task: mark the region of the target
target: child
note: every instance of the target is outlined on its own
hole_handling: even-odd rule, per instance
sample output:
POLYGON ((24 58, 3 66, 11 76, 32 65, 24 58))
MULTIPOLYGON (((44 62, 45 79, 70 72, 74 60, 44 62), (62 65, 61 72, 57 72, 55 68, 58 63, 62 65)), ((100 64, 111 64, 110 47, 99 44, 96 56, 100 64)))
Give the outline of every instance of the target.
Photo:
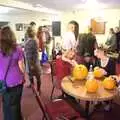
POLYGON ((60 57, 60 54, 58 58, 57 56, 58 59, 56 59, 56 71, 57 83, 59 84, 57 84, 60 89, 61 87, 61 83, 62 79, 66 76, 71 75, 71 68, 77 64, 75 60, 74 61, 75 55, 75 51, 71 49, 72 50, 65 51, 60 57))

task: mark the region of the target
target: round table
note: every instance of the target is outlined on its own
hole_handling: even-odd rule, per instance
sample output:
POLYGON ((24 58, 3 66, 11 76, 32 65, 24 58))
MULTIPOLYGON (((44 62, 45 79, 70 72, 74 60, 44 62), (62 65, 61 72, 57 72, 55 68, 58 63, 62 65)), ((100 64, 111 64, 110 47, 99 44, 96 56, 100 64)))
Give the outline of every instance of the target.
POLYGON ((102 81, 100 80, 98 80, 99 86, 98 91, 95 93, 88 93, 86 88, 85 85, 86 80, 78 81, 72 81, 72 77, 68 76, 64 78, 63 79, 61 85, 64 92, 73 97, 77 99, 82 100, 86 102, 86 109, 85 107, 86 114, 89 114, 89 105, 91 101, 106 101, 111 100, 118 94, 117 89, 111 90, 107 90, 103 88, 102 81))

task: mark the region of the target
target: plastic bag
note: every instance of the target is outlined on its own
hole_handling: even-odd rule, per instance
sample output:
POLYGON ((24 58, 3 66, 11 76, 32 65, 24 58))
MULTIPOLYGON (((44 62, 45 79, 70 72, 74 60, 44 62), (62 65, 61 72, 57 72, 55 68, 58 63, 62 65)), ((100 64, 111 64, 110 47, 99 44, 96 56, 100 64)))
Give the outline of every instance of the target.
POLYGON ((48 56, 45 50, 43 51, 42 52, 42 56, 41 63, 46 63, 48 60, 48 56))

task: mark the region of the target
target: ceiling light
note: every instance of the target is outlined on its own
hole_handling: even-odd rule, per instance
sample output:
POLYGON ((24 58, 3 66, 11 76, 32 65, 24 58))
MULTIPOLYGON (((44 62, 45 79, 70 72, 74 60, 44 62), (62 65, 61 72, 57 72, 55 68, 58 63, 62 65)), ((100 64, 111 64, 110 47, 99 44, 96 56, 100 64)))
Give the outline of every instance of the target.
POLYGON ((104 4, 100 3, 96 0, 82 0, 85 2, 82 4, 76 5, 75 8, 80 9, 80 8, 83 9, 88 9, 93 10, 106 8, 108 7, 104 4))
POLYGON ((0 14, 5 13, 7 13, 13 9, 14 8, 0 6, 0 14))
POLYGON ((36 4, 35 7, 39 7, 41 8, 44 7, 40 4, 36 4))
POLYGON ((89 8, 87 9, 91 8, 89 9, 94 9, 99 7, 99 3, 95 0, 87 0, 85 4, 85 8, 89 8))

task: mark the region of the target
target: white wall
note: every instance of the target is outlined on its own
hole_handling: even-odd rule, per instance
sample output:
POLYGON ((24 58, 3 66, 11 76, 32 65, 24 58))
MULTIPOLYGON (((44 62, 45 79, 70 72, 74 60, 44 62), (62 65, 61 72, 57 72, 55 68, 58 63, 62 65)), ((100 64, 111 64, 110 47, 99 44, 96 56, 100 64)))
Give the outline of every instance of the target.
POLYGON ((105 10, 97 11, 99 10, 94 11, 90 11, 89 9, 89 11, 81 10, 74 12, 67 12, 63 14, 62 19, 62 32, 65 32, 66 28, 67 25, 69 21, 74 20, 75 20, 79 23, 80 29, 80 31, 81 33, 86 31, 86 30, 88 26, 89 24, 90 26, 90 19, 93 18, 98 17, 102 17, 106 22, 106 29, 105 34, 101 35, 96 35, 98 42, 99 43, 104 43, 106 41, 107 35, 109 28, 119 26, 120 14, 120 9, 103 9, 105 10))
MULTIPOLYGON (((62 32, 63 34, 66 30, 67 25, 69 21, 74 20, 76 20, 79 24, 80 28, 80 32, 85 32, 88 26, 89 24, 90 26, 90 19, 96 17, 102 17, 106 22, 106 33, 102 35, 96 35, 97 37, 98 43, 104 43, 107 37, 107 35, 109 28, 118 26, 119 25, 120 15, 120 9, 104 9, 106 10, 98 11, 90 11, 80 10, 75 12, 69 11, 71 12, 64 12, 61 17, 60 15, 59 17, 51 14, 40 13, 32 12, 28 14, 18 14, 14 15, 10 14, 4 15, 0 15, 0 21, 5 21, 10 22, 10 26, 12 27, 16 34, 18 42, 21 42, 21 38, 25 37, 24 36, 24 31, 16 31, 15 28, 15 24, 18 23, 26 23, 26 24, 32 21, 35 21, 37 24, 37 26, 42 25, 51 25, 52 21, 57 20, 61 20, 62 26, 62 32), (43 21, 43 19, 46 19, 46 21, 43 21)), ((57 41, 61 41, 60 38, 56 38, 59 40, 57 41)))
POLYGON ((23 23, 28 24, 32 21, 36 22, 37 26, 36 28, 41 25, 51 25, 52 22, 51 22, 53 18, 54 15, 42 13, 36 13, 31 11, 31 14, 22 14, 14 15, 10 14, 9 16, 9 14, 5 15, 0 15, 0 21, 4 21, 9 22, 10 27, 11 26, 15 33, 17 38, 17 42, 20 43, 22 38, 24 38, 25 31, 16 31, 15 24, 18 23, 23 23), (46 19, 45 21, 42 19, 46 19))

